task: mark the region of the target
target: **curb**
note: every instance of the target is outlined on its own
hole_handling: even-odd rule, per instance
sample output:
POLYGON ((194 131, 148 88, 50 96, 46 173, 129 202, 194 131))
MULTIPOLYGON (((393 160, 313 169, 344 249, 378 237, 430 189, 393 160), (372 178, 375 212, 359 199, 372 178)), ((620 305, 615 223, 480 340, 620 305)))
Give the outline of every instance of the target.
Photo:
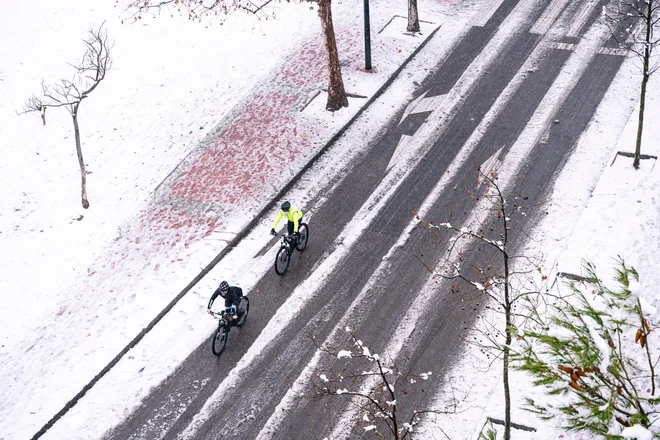
POLYGON ((240 231, 236 235, 220 253, 205 267, 200 272, 186 287, 181 290, 161 312, 144 328, 97 374, 70 400, 65 404, 63 408, 52 417, 30 440, 35 440, 41 437, 58 421, 104 376, 117 364, 126 353, 136 346, 153 327, 209 272, 255 227, 261 217, 268 213, 280 198, 286 194, 305 172, 311 168, 315 163, 346 131, 352 124, 377 98, 381 96, 413 58, 421 51, 442 26, 438 25, 391 75, 373 95, 364 104, 326 143, 289 181, 257 215, 240 231))

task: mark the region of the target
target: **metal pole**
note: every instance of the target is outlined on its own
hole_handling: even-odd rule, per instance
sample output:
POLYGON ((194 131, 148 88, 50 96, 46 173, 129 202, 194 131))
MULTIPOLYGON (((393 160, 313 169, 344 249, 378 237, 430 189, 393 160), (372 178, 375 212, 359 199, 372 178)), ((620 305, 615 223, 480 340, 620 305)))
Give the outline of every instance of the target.
POLYGON ((365 37, 364 35, 365 43, 365 70, 372 70, 371 57, 370 31, 369 5, 369 0, 364 0, 364 21, 365 37))

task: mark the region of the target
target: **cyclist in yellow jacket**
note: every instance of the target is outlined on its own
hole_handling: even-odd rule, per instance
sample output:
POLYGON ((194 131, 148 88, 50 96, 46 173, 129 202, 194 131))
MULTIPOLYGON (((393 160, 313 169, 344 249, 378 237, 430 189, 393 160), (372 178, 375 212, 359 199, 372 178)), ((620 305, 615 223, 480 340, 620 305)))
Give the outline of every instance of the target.
POLYGON ((277 216, 272 226, 271 235, 276 235, 276 228, 279 222, 285 215, 288 221, 287 226, 287 230, 289 235, 295 238, 297 244, 300 235, 298 231, 299 225, 301 222, 303 216, 303 212, 299 209, 292 207, 289 201, 285 201, 281 206, 281 210, 279 211, 277 216))

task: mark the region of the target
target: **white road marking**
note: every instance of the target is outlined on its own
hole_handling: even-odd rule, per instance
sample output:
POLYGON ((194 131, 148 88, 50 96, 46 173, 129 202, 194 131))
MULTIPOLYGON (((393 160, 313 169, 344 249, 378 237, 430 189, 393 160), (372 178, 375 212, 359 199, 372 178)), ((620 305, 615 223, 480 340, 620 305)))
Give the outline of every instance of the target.
MULTIPOLYGON (((408 105, 403 115, 399 124, 403 122, 408 115, 426 112, 433 112, 438 109, 439 109, 446 95, 441 95, 426 97, 427 91, 426 91, 408 105)), ((406 149, 414 144, 412 143, 414 136, 407 135, 403 134, 387 167, 387 172, 398 162, 403 158, 410 156, 405 154, 406 149)))
POLYGON ((403 134, 401 138, 393 155, 388 165, 387 170, 388 171, 396 164, 402 160, 408 159, 408 155, 404 152, 413 140, 413 136, 403 134))
MULTIPOLYGON (((497 173, 500 168, 503 162, 497 158, 501 153, 504 146, 499 149, 483 163, 480 167, 480 173, 486 176, 490 176, 493 172, 497 173)), ((477 181, 479 181, 478 187, 479 185, 480 187, 483 182, 482 176, 479 175, 477 181)))
POLYGON ((594 7, 598 6, 599 0, 586 0, 581 3, 577 12, 573 17, 569 26, 567 32, 566 36, 571 37, 579 37, 579 33, 582 28, 586 23, 594 7))
POLYGON ((418 105, 425 97, 428 92, 428 90, 414 100, 407 106, 405 111, 400 120, 399 125, 403 122, 408 115, 411 114, 417 113, 415 110, 418 105))
POLYGON ((569 0, 554 0, 550 6, 546 8, 546 9, 542 15, 537 21, 534 26, 530 29, 530 33, 541 34, 546 34, 554 22, 564 9, 569 0))
POLYGON ((571 51, 574 51, 576 47, 576 44, 570 43, 551 42, 547 44, 549 45, 548 46, 555 49, 559 49, 571 51))
POLYGON ((476 15, 480 18, 475 22, 475 26, 483 27, 497 10, 503 2, 503 0, 497 0, 491 4, 488 9, 485 9, 485 13, 476 15))
POLYGON ((599 49, 598 53, 601 54, 609 55, 624 56, 624 57, 628 56, 632 52, 627 49, 621 48, 613 48, 603 47, 599 49))

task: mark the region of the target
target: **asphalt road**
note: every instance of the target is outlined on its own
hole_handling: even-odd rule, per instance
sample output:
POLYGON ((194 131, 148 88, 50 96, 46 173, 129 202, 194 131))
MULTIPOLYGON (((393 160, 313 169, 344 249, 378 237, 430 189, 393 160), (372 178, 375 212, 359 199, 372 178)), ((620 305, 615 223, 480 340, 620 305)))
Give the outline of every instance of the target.
MULTIPOLYGON (((386 201, 386 205, 292 323, 241 374, 236 386, 227 389, 213 415, 195 431, 195 439, 240 438, 308 439, 326 437, 344 421, 347 400, 286 397, 288 390, 302 377, 318 350, 312 341, 337 343, 336 328, 348 324, 376 352, 384 351, 400 327, 400 319, 417 299, 430 278, 427 266, 434 266, 445 256, 451 234, 414 229, 402 246, 397 242, 440 179, 449 179, 430 206, 426 218, 462 226, 483 197, 483 187, 474 183, 479 180, 478 167, 491 158, 504 161, 588 28, 595 22, 601 6, 597 4, 576 32, 547 45, 541 33, 531 32, 540 19, 546 16, 554 2, 546 1, 528 18, 521 31, 510 35, 497 56, 444 121, 423 156, 386 201), (519 79, 520 83, 499 110, 458 170, 450 167, 478 127, 531 56, 537 60, 535 70, 519 79), (290 401, 285 411, 277 406, 290 401)), ((175 439, 181 434, 262 331, 272 315, 334 249, 338 237, 389 173, 388 166, 403 135, 414 137, 430 119, 431 111, 411 113, 400 122, 405 109, 399 109, 369 150, 326 194, 310 225, 310 245, 302 255, 295 254, 289 274, 280 278, 270 270, 255 287, 270 294, 252 298, 248 324, 232 333, 226 351, 219 360, 210 355, 209 342, 199 346, 171 377, 155 390, 132 416, 106 439, 175 439)), ((545 133, 531 149, 506 191, 507 198, 518 196, 532 204, 547 199, 555 177, 573 150, 625 58, 618 52, 601 50, 591 58, 577 83, 557 108, 545 133)), ((433 379, 425 384, 427 395, 442 389, 444 375, 463 348, 465 329, 472 326, 483 304, 481 299, 452 294, 448 281, 439 281, 434 286, 435 298, 423 311, 396 362, 403 372, 434 371, 433 379)), ((509 16, 518 2, 505 0, 485 25, 473 27, 446 58, 439 61, 426 81, 419 87, 418 95, 426 98, 448 94, 509 16)), ((530 230, 543 211, 542 205, 515 219, 520 230, 530 230)), ((314 368, 325 371, 345 371, 346 364, 322 355, 314 368)), ((513 245, 523 245, 525 235, 512 234, 513 245)), ((469 258, 484 258, 477 247, 468 250, 469 258)), ((608 40, 601 47, 615 47, 616 41, 608 40)), ((556 22, 571 18, 570 10, 556 22)))

